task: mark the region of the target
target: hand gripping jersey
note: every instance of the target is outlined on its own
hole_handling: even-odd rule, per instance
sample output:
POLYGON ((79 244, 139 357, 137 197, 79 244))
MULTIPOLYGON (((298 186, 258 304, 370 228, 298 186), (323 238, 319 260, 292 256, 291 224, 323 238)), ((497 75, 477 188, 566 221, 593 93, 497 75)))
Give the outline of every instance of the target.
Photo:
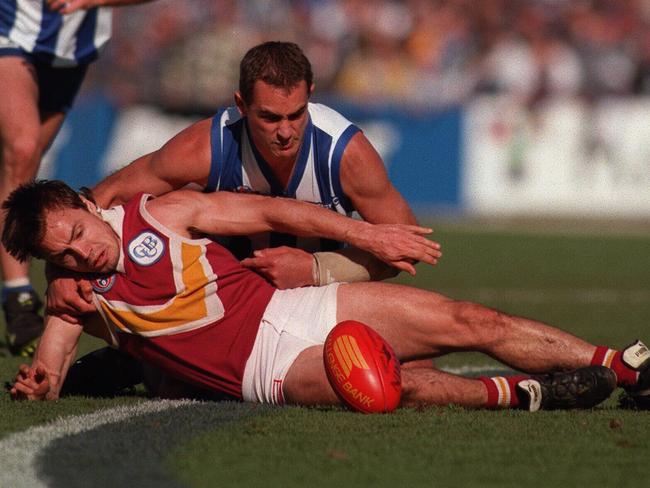
POLYGON ((99 49, 107 42, 111 35, 112 12, 110 8, 104 7, 81 10, 65 15, 50 10, 44 0, 1 0, 0 5, 0 35, 8 38, 25 51, 32 54, 38 59, 53 66, 71 66, 88 63, 96 59, 99 49))
POLYGON ((160 368, 172 376, 200 386, 241 398, 241 382, 245 365, 253 346, 264 311, 275 289, 258 275, 242 267, 229 251, 209 239, 189 239, 176 235, 154 219, 144 207, 149 195, 138 195, 123 206, 103 212, 103 217, 121 237, 122 252, 116 273, 92 281, 97 306, 119 348, 160 368))
MULTIPOLYGON (((213 117, 211 132, 211 169, 205 192, 220 190, 257 193, 265 195, 288 197, 319 204, 345 215, 350 215, 354 209, 343 191, 340 180, 340 165, 343 153, 350 140, 360 129, 335 111, 321 104, 308 103, 309 117, 294 169, 286 188, 281 187, 268 164, 262 157, 249 136, 246 119, 241 117, 237 109, 233 107, 221 110, 213 117)), ((301 248, 309 252, 325 251, 341 248, 340 244, 327 239, 301 238, 284 234, 260 234, 246 238, 233 238, 222 242, 241 260, 250 254, 252 250, 284 245, 301 248)))

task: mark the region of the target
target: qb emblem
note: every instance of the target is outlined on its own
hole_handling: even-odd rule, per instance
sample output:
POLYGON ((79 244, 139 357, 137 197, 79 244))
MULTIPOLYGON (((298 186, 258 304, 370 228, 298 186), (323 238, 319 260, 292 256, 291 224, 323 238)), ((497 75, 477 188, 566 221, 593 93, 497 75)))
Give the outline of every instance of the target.
POLYGON ((157 262, 162 256, 165 250, 165 245, 163 240, 153 232, 145 231, 140 234, 131 241, 128 246, 128 254, 133 261, 144 266, 149 266, 157 262))
POLYGON ((401 395, 401 382, 400 363, 390 345, 373 329, 359 322, 353 321, 344 321, 334 327, 326 339, 324 347, 324 362, 328 380, 343 403, 354 410, 366 413, 379 413, 390 412, 398 406, 401 395))

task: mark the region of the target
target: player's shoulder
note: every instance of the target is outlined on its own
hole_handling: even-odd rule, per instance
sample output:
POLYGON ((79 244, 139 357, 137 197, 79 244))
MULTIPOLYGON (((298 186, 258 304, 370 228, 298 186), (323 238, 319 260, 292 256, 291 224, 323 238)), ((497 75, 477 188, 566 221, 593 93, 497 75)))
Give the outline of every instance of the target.
POLYGON ((354 124, 344 116, 330 107, 323 104, 309 102, 308 108, 311 119, 314 126, 333 136, 343 133, 346 129, 354 124))

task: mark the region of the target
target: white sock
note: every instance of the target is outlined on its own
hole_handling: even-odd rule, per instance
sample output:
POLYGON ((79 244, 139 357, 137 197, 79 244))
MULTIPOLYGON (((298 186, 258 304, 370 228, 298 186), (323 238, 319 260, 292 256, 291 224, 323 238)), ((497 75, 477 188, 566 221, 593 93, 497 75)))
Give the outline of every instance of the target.
POLYGON ((5 280, 3 283, 4 288, 15 288, 22 287, 30 285, 30 281, 29 277, 22 277, 18 278, 9 280, 5 280))

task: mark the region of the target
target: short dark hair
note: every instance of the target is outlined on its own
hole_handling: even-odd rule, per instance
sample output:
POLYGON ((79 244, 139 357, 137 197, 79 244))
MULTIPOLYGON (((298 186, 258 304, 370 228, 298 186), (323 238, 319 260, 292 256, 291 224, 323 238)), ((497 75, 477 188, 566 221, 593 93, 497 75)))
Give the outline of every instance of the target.
POLYGON ((63 181, 57 180, 35 180, 18 186, 2 204, 2 209, 6 212, 4 226, 2 233, 2 243, 10 254, 20 261, 25 261, 31 256, 39 258, 44 257, 41 245, 45 231, 45 220, 44 215, 46 211, 68 208, 81 208, 87 210, 86 205, 77 193, 63 181))
POLYGON ((311 64, 301 49, 297 44, 289 42, 269 41, 251 48, 244 56, 240 64, 239 90, 245 103, 250 104, 252 100, 254 85, 256 81, 260 80, 272 86, 289 89, 294 87, 304 80, 309 94, 313 81, 313 76, 311 64))

